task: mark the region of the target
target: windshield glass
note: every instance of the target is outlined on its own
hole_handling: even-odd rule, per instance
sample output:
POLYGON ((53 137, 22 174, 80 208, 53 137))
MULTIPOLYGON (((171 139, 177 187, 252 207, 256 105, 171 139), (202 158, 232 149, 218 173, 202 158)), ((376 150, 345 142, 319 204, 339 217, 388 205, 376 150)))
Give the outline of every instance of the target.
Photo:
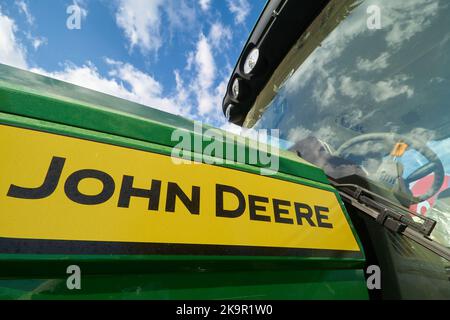
POLYGON ((330 178, 339 182, 356 183, 396 202, 413 211, 431 218, 439 222, 431 237, 450 248, 450 52, 450 3, 446 0, 401 0, 345 1, 332 1, 289 52, 257 99, 244 124, 248 128, 279 129, 280 137, 289 142, 290 149, 303 158, 323 168, 330 178))

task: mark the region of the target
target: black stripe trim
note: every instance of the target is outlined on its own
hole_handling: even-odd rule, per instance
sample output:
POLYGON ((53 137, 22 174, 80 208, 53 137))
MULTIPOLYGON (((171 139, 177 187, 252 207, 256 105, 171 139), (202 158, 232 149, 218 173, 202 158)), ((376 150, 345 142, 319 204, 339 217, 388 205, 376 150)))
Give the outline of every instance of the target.
POLYGON ((363 259, 362 253, 358 251, 288 248, 242 246, 188 244, 150 243, 114 242, 82 241, 54 240, 20 239, 0 238, 0 254, 45 254, 96 255, 109 254, 120 255, 213 255, 238 256, 279 256, 327 258, 344 258, 363 259))

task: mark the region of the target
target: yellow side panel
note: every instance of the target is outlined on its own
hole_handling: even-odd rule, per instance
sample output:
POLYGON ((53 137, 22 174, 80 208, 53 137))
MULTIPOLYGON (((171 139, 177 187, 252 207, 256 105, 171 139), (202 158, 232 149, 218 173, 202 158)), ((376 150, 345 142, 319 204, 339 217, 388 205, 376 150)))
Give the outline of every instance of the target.
MULTIPOLYGON (((169 156, 69 137, 8 126, 0 125, 0 144, 2 152, 0 159, 0 238, 159 243, 220 245, 360 251, 357 243, 336 196, 333 192, 231 169, 205 164, 175 165, 169 156), (104 203, 93 205, 79 204, 69 199, 64 190, 64 183, 73 172, 88 169, 103 171, 114 179, 115 187, 113 195, 104 203), (53 156, 66 159, 57 187, 52 194, 43 199, 23 199, 7 196, 12 185, 38 189, 43 183, 53 156), (161 180, 161 188, 159 209, 154 211, 148 209, 149 199, 131 197, 129 209, 117 207, 123 175, 134 176, 133 188, 149 189, 153 180, 161 180), (237 189, 246 197, 246 211, 237 218, 217 217, 216 212, 216 184, 231 186, 237 189), (178 198, 175 212, 166 212, 167 182, 175 182, 190 198, 192 185, 200 187, 200 214, 192 214, 178 198), (312 226, 306 221, 299 225, 293 203, 306 204, 312 208, 317 207, 329 208, 323 220, 333 228, 318 227, 317 216, 312 218, 316 226, 312 226), (257 214, 270 217, 270 222, 250 220, 248 195, 269 198, 267 203, 257 203, 265 209, 257 214), (281 216, 293 223, 275 223, 273 199, 288 201, 290 205, 281 207, 289 211, 281 216)), ((97 179, 86 178, 77 185, 81 194, 92 195, 100 194, 104 185, 97 179)), ((231 194, 224 194, 224 207, 230 210, 238 206, 237 198, 231 194)))

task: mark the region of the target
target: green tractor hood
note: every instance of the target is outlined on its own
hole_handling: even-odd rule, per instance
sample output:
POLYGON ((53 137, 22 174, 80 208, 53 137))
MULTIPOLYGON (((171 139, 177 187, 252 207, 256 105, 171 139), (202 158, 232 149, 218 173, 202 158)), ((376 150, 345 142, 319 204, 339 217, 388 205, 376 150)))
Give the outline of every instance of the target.
MULTIPOLYGON (((225 299, 234 298, 267 299, 368 298, 363 269, 365 259, 360 242, 337 191, 331 186, 322 170, 287 152, 279 151, 279 171, 269 176, 261 175, 262 162, 250 162, 248 156, 242 161, 216 161, 201 156, 211 143, 199 136, 210 130, 220 135, 223 131, 204 126, 196 132, 194 122, 168 113, 28 72, 0 65, 0 142, 3 152, 0 163, 0 298, 17 299, 143 298, 148 299, 225 299), (184 135, 195 142, 183 148, 183 154, 190 154, 195 162, 174 164, 173 151, 184 135), (71 282, 78 275, 78 285, 71 282)), ((232 139, 222 143, 224 155, 231 142, 233 151, 240 147, 234 134, 232 139)), ((247 156, 256 149, 250 139, 241 142, 247 156)))

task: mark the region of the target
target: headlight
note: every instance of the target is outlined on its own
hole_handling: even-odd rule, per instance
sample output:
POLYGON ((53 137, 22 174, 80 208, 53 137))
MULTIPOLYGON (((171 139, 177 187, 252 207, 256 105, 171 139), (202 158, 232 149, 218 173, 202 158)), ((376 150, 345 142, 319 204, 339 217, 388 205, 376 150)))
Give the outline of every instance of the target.
POLYGON ((257 48, 255 48, 251 50, 246 59, 244 63, 244 73, 247 75, 251 73, 254 69, 258 62, 259 58, 259 49, 257 48))
POLYGON ((237 77, 233 82, 232 87, 232 95, 234 99, 238 99, 240 92, 240 81, 237 77))

